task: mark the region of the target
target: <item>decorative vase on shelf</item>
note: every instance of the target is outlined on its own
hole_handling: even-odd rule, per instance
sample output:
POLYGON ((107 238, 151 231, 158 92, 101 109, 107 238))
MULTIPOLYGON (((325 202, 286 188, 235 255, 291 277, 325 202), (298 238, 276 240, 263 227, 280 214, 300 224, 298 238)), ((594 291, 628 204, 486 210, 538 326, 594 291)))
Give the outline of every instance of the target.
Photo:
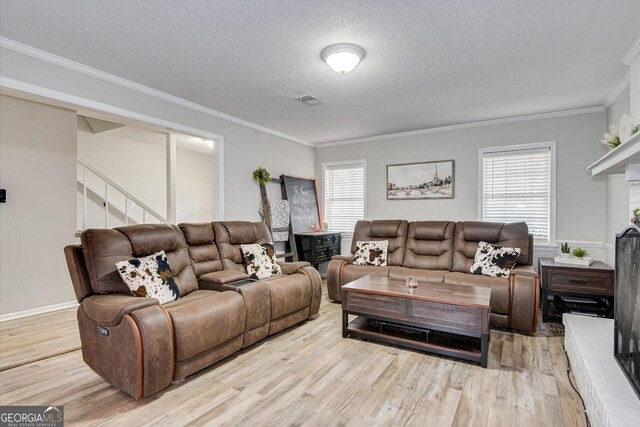
POLYGON ((624 114, 620 120, 619 125, 619 136, 621 143, 624 143, 631 138, 632 134, 633 126, 633 121, 632 117, 628 114, 624 114))
POLYGON ((614 148, 618 147, 621 143, 618 127, 616 124, 611 124, 609 128, 609 132, 606 132, 603 136, 601 143, 610 148, 614 148))

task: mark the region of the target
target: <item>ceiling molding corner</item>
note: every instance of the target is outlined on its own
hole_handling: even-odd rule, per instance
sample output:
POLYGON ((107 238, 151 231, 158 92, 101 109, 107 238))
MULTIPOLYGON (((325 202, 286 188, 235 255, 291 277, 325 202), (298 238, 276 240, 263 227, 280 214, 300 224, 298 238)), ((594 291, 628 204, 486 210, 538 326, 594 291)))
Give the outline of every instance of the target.
POLYGON ((630 84, 630 73, 631 72, 627 71, 621 80, 617 84, 612 91, 607 97, 603 105, 604 109, 608 109, 624 91, 630 84))
MULTIPOLYGON (((106 113, 113 116, 122 117, 138 122, 144 123, 181 133, 219 141, 224 140, 224 136, 207 131, 176 123, 102 103, 89 99, 83 98, 70 94, 57 91, 47 88, 20 81, 0 75, 0 95, 6 89, 22 94, 28 94, 40 98, 54 101, 60 103, 58 106, 69 109, 78 107, 85 109, 106 113)), ((39 100, 36 102, 43 102, 39 100)))
POLYGON ((310 147, 316 147, 315 143, 245 120, 189 101, 184 99, 96 69, 88 66, 4 37, 0 36, 0 47, 80 73, 159 99, 183 107, 243 126, 310 147))
POLYGON ((640 37, 639 37, 627 53, 622 60, 622 63, 628 66, 632 65, 631 64, 638 55, 640 55, 640 37))
POLYGON ((532 120, 538 120, 601 112, 605 111, 603 105, 583 108, 557 111, 527 115, 509 117, 457 124, 418 130, 378 135, 360 138, 334 141, 322 143, 317 143, 317 148, 322 148, 359 143, 378 141, 381 140, 423 135, 433 133, 458 130, 486 126, 513 123, 532 120))

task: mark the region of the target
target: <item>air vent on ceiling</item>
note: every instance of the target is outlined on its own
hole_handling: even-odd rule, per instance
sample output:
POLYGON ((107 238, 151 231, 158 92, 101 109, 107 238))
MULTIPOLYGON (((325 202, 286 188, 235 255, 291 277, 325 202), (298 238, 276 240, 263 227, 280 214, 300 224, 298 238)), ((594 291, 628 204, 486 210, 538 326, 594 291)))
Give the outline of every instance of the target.
POLYGON ((322 104, 320 100, 309 94, 295 98, 298 100, 306 104, 307 105, 312 106, 322 104))

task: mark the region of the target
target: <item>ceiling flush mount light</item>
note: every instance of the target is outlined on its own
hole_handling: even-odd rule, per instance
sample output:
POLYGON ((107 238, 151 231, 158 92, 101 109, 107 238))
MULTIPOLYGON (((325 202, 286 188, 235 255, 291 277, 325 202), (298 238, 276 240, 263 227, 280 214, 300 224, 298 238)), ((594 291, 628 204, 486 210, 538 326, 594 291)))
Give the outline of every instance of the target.
POLYGON ((321 53, 321 57, 329 66, 333 70, 338 73, 347 73, 353 70, 364 57, 365 53, 364 49, 356 45, 350 44, 337 44, 325 48, 321 53))

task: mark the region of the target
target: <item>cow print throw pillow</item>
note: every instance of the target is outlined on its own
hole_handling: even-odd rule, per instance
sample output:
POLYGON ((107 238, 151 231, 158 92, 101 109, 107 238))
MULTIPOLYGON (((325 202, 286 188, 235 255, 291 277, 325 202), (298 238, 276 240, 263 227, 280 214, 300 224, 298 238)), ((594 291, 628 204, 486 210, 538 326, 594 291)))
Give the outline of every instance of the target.
POLYGON ((251 279, 261 279, 270 277, 274 275, 278 275, 282 274, 282 270, 275 257, 275 252, 272 244, 242 244, 241 249, 243 260, 247 273, 251 279))
POLYGON ((355 265, 363 265, 386 266, 389 241, 386 240, 382 241, 356 241, 356 250, 353 263, 355 265))
POLYGON ((521 252, 521 248, 502 247, 481 241, 477 249, 473 263, 470 269, 471 274, 482 275, 496 277, 508 277, 516 262, 521 252))
POLYGON ((172 275, 165 251, 161 251, 146 257, 127 260, 116 263, 116 267, 121 277, 130 289, 134 296, 157 298, 160 304, 164 304, 175 300, 179 298, 179 289, 172 275))

